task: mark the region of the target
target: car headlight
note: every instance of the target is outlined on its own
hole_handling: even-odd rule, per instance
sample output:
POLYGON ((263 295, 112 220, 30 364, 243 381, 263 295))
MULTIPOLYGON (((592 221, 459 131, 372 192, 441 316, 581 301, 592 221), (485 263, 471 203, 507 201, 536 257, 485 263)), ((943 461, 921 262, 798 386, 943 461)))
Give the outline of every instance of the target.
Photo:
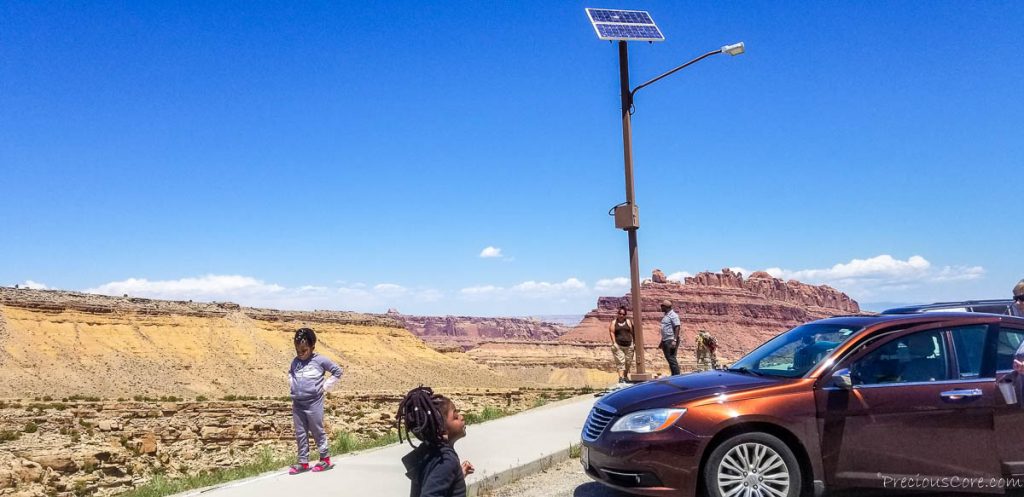
POLYGON ((611 429, 612 432, 625 432, 648 433, 661 431, 673 425, 686 411, 686 409, 653 409, 634 412, 626 415, 614 423, 611 429))

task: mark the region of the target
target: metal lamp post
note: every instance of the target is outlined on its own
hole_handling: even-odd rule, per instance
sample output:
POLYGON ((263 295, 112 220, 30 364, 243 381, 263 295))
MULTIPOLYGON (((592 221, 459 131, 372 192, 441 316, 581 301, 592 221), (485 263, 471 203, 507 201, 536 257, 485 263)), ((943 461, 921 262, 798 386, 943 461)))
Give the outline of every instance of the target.
POLYGON ((725 46, 719 49, 704 54, 640 85, 629 91, 628 57, 626 40, 619 43, 620 83, 622 106, 622 121, 624 152, 626 195, 626 203, 623 207, 627 208, 635 221, 632 226, 627 227, 631 278, 631 298, 634 328, 634 338, 637 364, 635 372, 629 376, 632 381, 646 381, 652 377, 645 370, 645 355, 642 325, 642 309, 637 241, 637 230, 639 229, 638 210, 635 203, 632 150, 631 113, 636 92, 649 85, 712 55, 724 53, 734 56, 744 53, 745 47, 743 42, 725 46))
POLYGON ((704 54, 656 77, 630 90, 627 41, 663 41, 664 37, 646 11, 618 11, 598 9, 587 9, 587 13, 600 39, 618 41, 622 125, 626 199, 625 203, 614 208, 616 227, 627 231, 629 252, 631 281, 631 300, 633 317, 636 364, 635 372, 629 376, 631 381, 646 381, 652 377, 645 371, 645 355, 642 322, 642 303, 641 299, 637 234, 639 227, 638 207, 635 202, 632 149, 631 112, 636 92, 649 85, 710 56, 722 53, 734 56, 744 53, 746 47, 742 42, 726 46, 704 54))

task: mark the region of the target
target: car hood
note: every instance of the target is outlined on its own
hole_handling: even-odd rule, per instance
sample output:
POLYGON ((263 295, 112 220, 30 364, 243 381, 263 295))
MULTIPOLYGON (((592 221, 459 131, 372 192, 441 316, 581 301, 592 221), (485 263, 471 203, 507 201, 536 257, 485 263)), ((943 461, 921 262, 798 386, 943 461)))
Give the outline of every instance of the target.
POLYGON ((776 377, 760 377, 748 374, 719 371, 709 371, 675 376, 642 383, 607 395, 599 402, 615 409, 617 413, 621 414, 644 409, 676 406, 690 401, 723 393, 732 393, 743 390, 777 384, 788 379, 776 377))

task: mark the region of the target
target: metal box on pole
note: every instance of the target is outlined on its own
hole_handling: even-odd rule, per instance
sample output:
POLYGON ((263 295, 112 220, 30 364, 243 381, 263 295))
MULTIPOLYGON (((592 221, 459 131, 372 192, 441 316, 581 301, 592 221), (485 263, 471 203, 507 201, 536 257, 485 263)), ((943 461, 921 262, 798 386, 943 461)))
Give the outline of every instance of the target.
POLYGON ((614 213, 615 221, 615 228, 625 230, 638 229, 639 225, 638 206, 631 204, 623 204, 615 207, 614 213))

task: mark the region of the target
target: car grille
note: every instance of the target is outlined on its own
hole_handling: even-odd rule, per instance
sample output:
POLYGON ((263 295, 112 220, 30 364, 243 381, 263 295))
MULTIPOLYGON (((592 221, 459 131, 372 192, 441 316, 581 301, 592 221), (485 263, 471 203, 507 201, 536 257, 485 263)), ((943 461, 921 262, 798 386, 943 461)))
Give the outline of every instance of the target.
POLYGON ((603 408, 599 405, 593 408, 588 417, 583 428, 582 437, 583 441, 594 442, 601 435, 614 418, 614 410, 603 408))

